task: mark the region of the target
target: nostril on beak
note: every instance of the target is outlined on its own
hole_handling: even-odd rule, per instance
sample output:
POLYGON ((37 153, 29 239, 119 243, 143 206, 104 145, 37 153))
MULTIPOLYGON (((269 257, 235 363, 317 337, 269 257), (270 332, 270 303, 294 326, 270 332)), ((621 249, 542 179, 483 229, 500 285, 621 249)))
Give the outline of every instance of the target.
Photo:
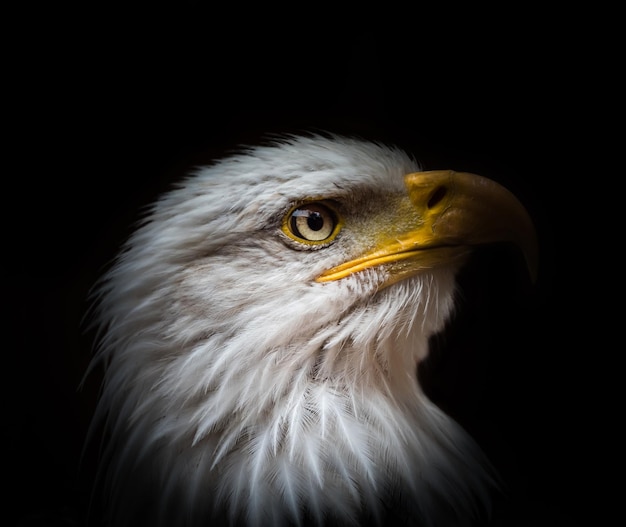
POLYGON ((430 209, 434 207, 441 202, 447 193, 447 188, 444 186, 438 186, 431 195, 427 203, 427 207, 430 209))

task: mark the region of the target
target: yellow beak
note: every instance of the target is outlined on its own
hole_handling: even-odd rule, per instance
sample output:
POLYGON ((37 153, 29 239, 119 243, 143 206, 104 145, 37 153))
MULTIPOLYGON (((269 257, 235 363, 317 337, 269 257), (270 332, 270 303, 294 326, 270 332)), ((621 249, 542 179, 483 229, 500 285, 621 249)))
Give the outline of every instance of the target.
POLYGON ((414 172, 405 176, 408 195, 400 200, 392 213, 393 219, 378 237, 374 249, 354 259, 327 270, 317 278, 318 282, 334 281, 371 267, 386 265, 391 273, 385 286, 420 272, 467 256, 473 246, 502 242, 510 242, 519 246, 525 257, 531 278, 535 281, 537 270, 537 241, 533 224, 525 208, 511 192, 494 181, 473 174, 450 171, 414 172))

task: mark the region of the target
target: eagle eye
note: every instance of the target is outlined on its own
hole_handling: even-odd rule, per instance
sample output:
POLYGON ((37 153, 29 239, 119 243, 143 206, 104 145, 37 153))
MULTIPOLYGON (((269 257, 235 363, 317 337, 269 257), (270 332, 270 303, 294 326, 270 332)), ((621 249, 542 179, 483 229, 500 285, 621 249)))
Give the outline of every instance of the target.
POLYGON ((324 202, 309 202, 300 205, 292 209, 287 215, 283 221, 282 229, 284 233, 292 239, 309 245, 324 244, 328 243, 333 240, 338 233, 341 227, 338 215, 333 208, 324 202))

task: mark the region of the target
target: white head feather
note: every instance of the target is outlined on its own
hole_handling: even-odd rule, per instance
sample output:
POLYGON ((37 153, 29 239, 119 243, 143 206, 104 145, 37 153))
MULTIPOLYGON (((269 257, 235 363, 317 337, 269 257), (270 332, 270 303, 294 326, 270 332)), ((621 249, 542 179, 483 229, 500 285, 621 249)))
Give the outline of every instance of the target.
POLYGON ((429 337, 442 329, 453 308, 457 263, 419 274, 379 291, 386 269, 376 267, 327 284, 313 281, 321 272, 352 257, 358 234, 348 229, 331 247, 299 251, 280 230, 282 217, 299 200, 323 196, 337 201, 355 218, 376 214, 388 197, 405 191, 404 175, 419 170, 417 163, 400 150, 347 138, 314 136, 293 138, 242 152, 195 173, 154 205, 99 287, 98 324, 104 329, 96 359, 107 367, 97 418, 106 422, 111 439, 106 454, 112 525, 196 526, 229 523, 236 525, 363 524, 387 520, 422 525, 471 516, 477 502, 485 502, 489 481, 484 460, 458 426, 434 406, 421 391, 416 375, 417 363, 427 355, 429 337))

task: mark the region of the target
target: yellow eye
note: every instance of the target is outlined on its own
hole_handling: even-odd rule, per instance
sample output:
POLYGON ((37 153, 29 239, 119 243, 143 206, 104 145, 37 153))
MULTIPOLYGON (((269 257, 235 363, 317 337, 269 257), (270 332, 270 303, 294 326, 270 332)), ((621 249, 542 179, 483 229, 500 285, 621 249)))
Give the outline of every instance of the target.
POLYGON ((320 202, 309 202, 301 205, 293 209, 284 219, 282 229, 286 234, 297 241, 312 244, 321 244, 328 243, 333 240, 340 230, 340 223, 337 214, 331 207, 324 203, 320 202))

